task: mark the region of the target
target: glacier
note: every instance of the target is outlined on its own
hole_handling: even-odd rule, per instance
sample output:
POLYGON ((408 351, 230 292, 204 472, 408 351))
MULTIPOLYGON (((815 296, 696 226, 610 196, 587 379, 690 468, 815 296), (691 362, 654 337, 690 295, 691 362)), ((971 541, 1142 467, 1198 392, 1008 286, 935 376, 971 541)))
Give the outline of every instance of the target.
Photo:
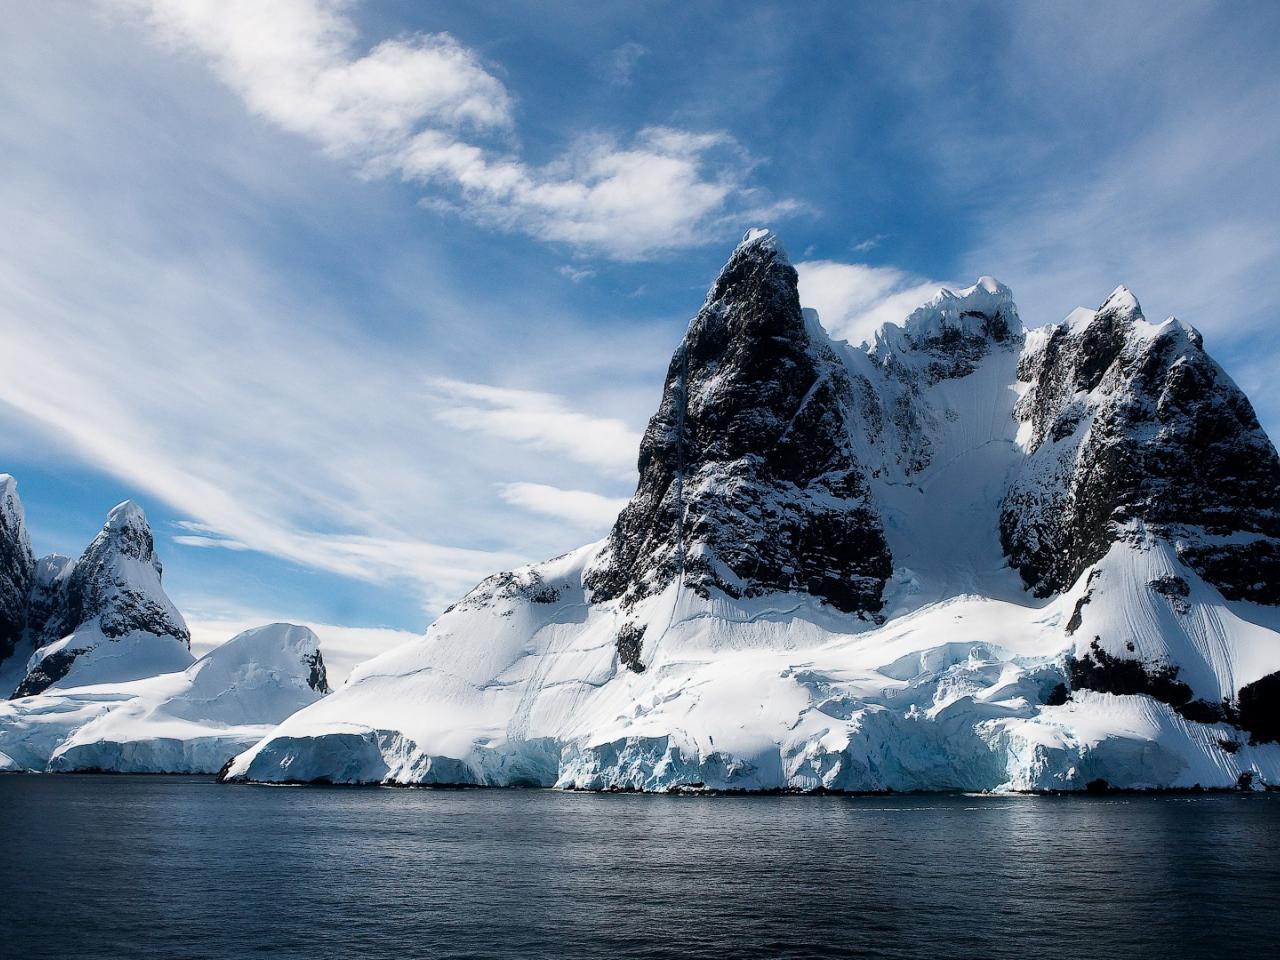
POLYGON ((555 559, 491 577, 449 609, 418 639, 359 666, 341 689, 299 710, 237 756, 222 774, 227 781, 509 785, 638 791, 994 791, 1280 786, 1280 747, 1274 734, 1280 631, 1275 559, 1280 556, 1280 462, 1242 393, 1203 351, 1199 332, 1177 320, 1149 324, 1127 289, 1044 330, 1024 331, 1009 289, 986 276, 969 289, 943 292, 860 347, 832 340, 797 298, 795 275, 775 234, 757 229, 733 253, 671 361, 662 402, 641 443, 639 489, 607 538, 555 559))

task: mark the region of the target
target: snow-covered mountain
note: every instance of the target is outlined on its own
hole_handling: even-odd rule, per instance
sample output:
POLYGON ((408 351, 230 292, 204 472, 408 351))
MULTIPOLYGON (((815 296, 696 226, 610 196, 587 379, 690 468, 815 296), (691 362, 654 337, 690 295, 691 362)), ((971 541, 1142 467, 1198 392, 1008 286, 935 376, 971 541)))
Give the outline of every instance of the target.
POLYGON ((99 682, 47 690, 39 694, 0 702, 0 769, 70 771, 99 770, 140 773, 215 773, 233 756, 266 735, 278 722, 329 693, 324 665, 316 635, 304 626, 273 624, 249 630, 222 644, 184 670, 123 682, 99 682))
POLYGON ((8 695, 27 696, 54 687, 82 686, 88 683, 131 680, 184 669, 191 664, 190 634, 182 617, 161 587, 162 564, 155 552, 152 533, 141 507, 129 500, 112 508, 102 529, 76 561, 53 555, 34 561, 13 477, 0 476, 4 509, 0 527, 0 610, 4 610, 0 636, 0 678, 8 695))
POLYGON ((273 624, 244 632, 197 660, 192 656, 186 623, 161 587, 161 566, 144 512, 130 500, 112 509, 101 531, 76 561, 56 555, 34 559, 14 478, 0 474, 0 685, 13 698, 0 702, 0 770, 109 770, 121 772, 217 772, 231 757, 266 735, 275 724, 330 692, 317 638, 307 627, 273 624))
POLYGON ((1204 352, 1200 334, 1176 320, 1151 325, 1123 287, 1096 311, 1077 311, 1061 324, 1025 333, 1008 289, 990 278, 935 298, 861 347, 832 341, 798 299, 796 274, 772 233, 752 230, 731 256, 672 359, 660 405, 641 441, 639 489, 603 542, 484 581, 414 641, 358 667, 342 689, 295 714, 230 765, 230 780, 522 784, 645 789, 1082 789, 1099 779, 1119 787, 1280 785, 1280 462, 1242 393, 1204 352))

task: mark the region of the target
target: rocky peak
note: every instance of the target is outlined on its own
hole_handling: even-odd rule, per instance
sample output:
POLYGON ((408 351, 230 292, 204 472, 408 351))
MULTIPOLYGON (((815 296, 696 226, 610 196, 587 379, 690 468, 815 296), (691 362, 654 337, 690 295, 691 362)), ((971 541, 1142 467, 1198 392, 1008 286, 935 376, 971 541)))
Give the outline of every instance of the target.
POLYGON ((16 481, 9 474, 0 474, 0 663, 10 656, 24 635, 27 599, 35 572, 35 563, 25 522, 24 511, 18 495, 16 481))
POLYGON ((162 568, 155 551, 152 533, 144 512, 138 504, 131 500, 127 500, 112 508, 108 515, 101 532, 89 549, 93 550, 100 540, 105 541, 115 553, 155 566, 159 574, 162 568))
POLYGON ((628 605, 664 588, 676 578, 704 597, 714 588, 736 598, 778 591, 806 591, 848 612, 875 613, 890 564, 880 522, 870 505, 864 473, 853 452, 846 417, 852 390, 849 374, 816 324, 807 323, 798 298, 796 274, 774 234, 755 229, 746 235, 717 277, 669 365, 662 400, 643 437, 639 459, 640 482, 586 580, 595 600, 621 599, 628 605))
POLYGON ((1016 346, 1022 343, 1023 329, 1010 289, 992 277, 982 276, 973 286, 957 291, 943 288, 930 300, 913 311, 901 324, 887 323, 877 331, 870 352, 871 357, 888 371, 915 381, 923 363, 927 382, 966 376, 996 345, 1016 346))
MULTIPOLYGON (((28 633, 37 655, 15 696, 36 694, 67 675, 77 660, 91 654, 102 644, 131 638, 135 647, 152 645, 168 663, 190 662, 190 634, 183 618, 161 587, 162 566, 155 552, 152 532, 142 509, 130 500, 112 508, 104 525, 80 557, 72 563, 51 556, 41 563, 40 577, 29 608, 28 633), (74 635, 74 643, 63 642, 74 635)), ((148 658, 145 649, 139 649, 139 658, 148 658)))
POLYGON ((1172 318, 1159 325, 1147 323, 1135 296, 1121 286, 1094 313, 1082 312, 1038 335, 1020 360, 1018 377, 1027 387, 1016 407, 1028 462, 1008 490, 1000 526, 1008 554, 1029 585, 1042 596, 1065 588, 1102 555, 1127 523, 1138 520, 1177 544, 1181 557, 1228 596, 1280 602, 1280 461, 1243 393, 1203 349, 1203 339, 1194 328, 1172 318))
POLYGON ((102 529, 75 563, 65 568, 59 579, 63 582, 64 606, 45 631, 45 640, 51 640, 70 632, 90 620, 97 619, 104 634, 110 638, 137 631, 178 638, 189 647, 189 633, 181 616, 168 599, 161 586, 162 565, 155 552, 152 532, 142 509, 133 501, 125 501, 111 510, 102 529))

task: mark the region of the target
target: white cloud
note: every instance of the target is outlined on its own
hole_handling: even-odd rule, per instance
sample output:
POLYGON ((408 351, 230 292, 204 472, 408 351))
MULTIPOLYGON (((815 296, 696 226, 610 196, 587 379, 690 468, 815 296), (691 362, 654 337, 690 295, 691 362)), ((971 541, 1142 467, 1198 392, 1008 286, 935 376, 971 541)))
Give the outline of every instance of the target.
POLYGON ((518 482, 500 485, 500 495, 507 503, 568 522, 584 528, 603 532, 612 524, 621 510, 628 502, 626 498, 609 498, 589 491, 566 489, 539 483, 518 482))
MULTIPOLYGON (((762 203, 747 183, 753 164, 728 134, 649 126, 628 138, 582 137, 558 162, 534 167, 501 145, 512 138, 513 98, 476 56, 447 34, 423 34, 383 42, 361 56, 356 49, 357 31, 338 0, 283 0, 268 5, 246 0, 109 0, 117 10, 144 20, 165 44, 196 54, 259 115, 286 130, 306 136, 331 154, 357 162, 365 173, 400 176, 444 191, 425 200, 430 207, 452 209, 486 224, 630 261, 699 242, 726 222, 776 217, 798 208, 794 203, 762 203)), ((628 76, 643 48, 619 47, 615 76, 628 76)))
POLYGON ((575 284, 580 283, 595 276, 595 271, 587 268, 579 267, 569 264, 565 264, 558 268, 558 273, 565 277, 575 284))
POLYGON ((581 463, 625 476, 634 473, 641 438, 621 420, 591 416, 570 408, 562 398, 550 393, 493 386, 438 377, 429 383, 444 401, 435 411, 435 418, 459 429, 479 431, 503 439, 515 441, 537 450, 563 454, 581 463))
MULTIPOLYGON (((261 173, 278 148, 278 137, 253 138, 239 108, 227 110, 219 92, 178 85, 156 104, 145 101, 152 87, 190 72, 165 57, 146 59, 119 26, 90 20, 67 31, 62 15, 36 7, 24 15, 32 30, 0 34, 0 54, 20 78, 21 99, 0 93, 0 153, 13 163, 0 182, 0 219, 16 228, 0 232, 0 430, 22 462, 48 463, 52 451, 115 478, 146 506, 166 505, 183 520, 173 539, 183 547, 258 552, 386 590, 402 613, 413 602, 434 614, 486 576, 565 549, 563 526, 503 503, 494 484, 519 476, 610 492, 632 477, 639 437, 619 419, 578 412, 592 407, 627 410, 634 406, 635 352, 604 346, 554 307, 520 300, 522 324, 511 324, 512 306, 461 293, 447 266, 429 232, 405 245, 358 251, 359 267, 335 279, 307 261, 337 237, 354 248, 384 233, 387 214, 370 208, 367 223, 341 219, 354 208, 366 215, 358 186, 330 203, 311 197, 326 165, 314 163, 279 197, 280 177, 261 173), (591 401, 461 383, 462 394, 422 388, 424 374, 443 369, 478 380, 520 369, 563 385, 566 396, 608 370, 612 383, 590 386, 591 401), (311 218, 281 249, 279 223, 311 218), (354 284, 374 302, 345 297, 354 284), (456 429, 469 414, 478 428, 456 429)), ((203 568, 233 585, 235 562, 208 561, 203 568)), ((168 577, 176 595, 189 594, 182 565, 171 563, 168 577)), ((652 342, 639 326, 623 334, 629 343, 652 342)))
POLYGON ((649 49, 636 41, 628 41, 610 51, 600 62, 600 72, 604 79, 613 86, 624 87, 631 85, 636 68, 642 58, 650 53, 649 49))
POLYGON ((121 10, 143 18, 165 44, 203 56, 220 79, 235 90, 255 113, 292 132, 308 136, 333 153, 363 159, 397 143, 423 123, 445 128, 507 128, 512 122, 510 97, 502 84, 481 65, 474 55, 446 34, 426 34, 380 43, 363 56, 352 56, 358 32, 341 11, 346 4, 329 0, 276 0, 268 5, 251 0, 108 0, 121 10))
POLYGON ((940 283, 920 279, 895 268, 820 260, 796 263, 802 305, 817 310, 823 326, 833 337, 857 344, 871 339, 878 328, 888 322, 900 322, 915 308, 930 298, 941 287, 940 283))

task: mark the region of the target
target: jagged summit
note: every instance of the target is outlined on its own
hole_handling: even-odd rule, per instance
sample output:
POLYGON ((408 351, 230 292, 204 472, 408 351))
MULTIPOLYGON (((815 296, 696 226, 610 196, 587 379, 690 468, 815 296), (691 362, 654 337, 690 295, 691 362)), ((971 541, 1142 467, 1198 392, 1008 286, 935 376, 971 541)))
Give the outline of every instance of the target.
POLYGON ((1043 597, 1065 589, 1137 521, 1175 543, 1179 556, 1229 597, 1280 603, 1280 461, 1246 397, 1205 350, 1198 330, 1173 318, 1158 325, 1147 324, 1135 296, 1121 286, 1091 316, 1078 312, 1041 335, 1021 359, 1017 377, 1026 388, 1014 412, 1021 423, 1019 439, 1028 455, 1003 502, 1001 528, 1008 555, 1033 590, 1043 597))
POLYGON ((145 531, 150 532, 149 523, 141 506, 132 500, 125 500, 111 509, 108 513, 103 529, 107 531, 116 532, 127 530, 145 531))
POLYGON ((712 587, 737 598, 786 589, 806 591, 848 612, 875 613, 889 566, 882 530, 868 503, 866 480, 854 454, 846 413, 853 384, 826 337, 817 340, 801 312, 796 275, 773 233, 753 229, 733 252, 692 321, 669 366, 661 404, 644 433, 639 458, 640 483, 586 580, 594 598, 632 603, 663 589, 675 579, 704 596, 712 587))
POLYGON ((162 565, 155 551, 153 535, 142 508, 131 500, 113 507, 100 531, 78 559, 70 563, 51 558, 41 564, 40 575, 30 593, 25 618, 26 634, 34 653, 14 696, 33 695, 67 678, 72 671, 83 672, 99 661, 113 680, 148 675, 161 669, 182 669, 190 664, 190 634, 182 617, 161 587, 162 565))
POLYGON ((1140 306, 1136 297, 1126 285, 1120 284, 1108 296, 1098 309, 1097 313, 1106 313, 1110 311, 1116 311, 1137 319, 1145 319, 1140 306))
POLYGON ((790 265, 790 260, 777 235, 768 228, 762 227, 757 227, 747 230, 736 250, 742 250, 748 247, 754 247, 767 251, 772 254, 774 260, 790 265))
POLYGON ((883 362, 910 350, 943 346, 962 347, 969 341, 1004 343, 1022 338, 1023 329, 1010 289, 990 276, 983 276, 973 285, 958 291, 943 288, 929 301, 912 311, 902 323, 885 323, 873 336, 870 353, 883 362))

